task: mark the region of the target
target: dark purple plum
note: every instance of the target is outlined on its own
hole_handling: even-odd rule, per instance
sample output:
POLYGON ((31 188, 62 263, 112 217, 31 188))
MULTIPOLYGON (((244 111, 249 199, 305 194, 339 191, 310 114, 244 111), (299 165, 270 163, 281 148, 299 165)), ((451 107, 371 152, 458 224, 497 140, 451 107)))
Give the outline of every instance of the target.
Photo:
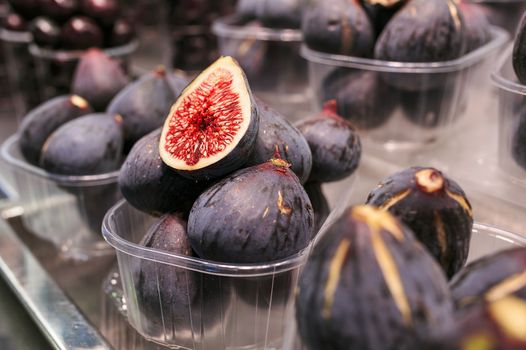
POLYGON ((67 122, 79 117, 90 113, 93 111, 87 101, 80 97, 75 95, 68 95, 66 96, 59 96, 45 102, 29 112, 23 119, 18 130, 20 150, 26 160, 33 165, 37 165, 40 158, 42 148, 47 139, 54 131, 67 122))
POLYGON ((156 215, 177 212, 187 216, 195 200, 206 187, 207 183, 201 183, 182 177, 162 162, 159 153, 159 141, 162 130, 158 129, 140 139, 132 148, 121 168, 119 176, 119 184, 122 194, 130 204, 139 210, 156 215))
POLYGON ((338 115, 336 101, 332 99, 325 104, 321 113, 317 116, 306 119, 296 125, 307 141, 312 153, 312 169, 308 181, 313 182, 331 182, 341 180, 351 175, 357 168, 360 162, 362 149, 360 139, 354 127, 349 122, 338 115))
POLYGON ((258 103, 260 114, 260 124, 255 146, 253 151, 246 165, 251 166, 265 163, 275 156, 285 160, 291 164, 291 169, 298 177, 301 183, 305 183, 309 177, 312 165, 312 156, 307 142, 299 130, 288 121, 278 112, 263 102, 258 99, 258 103))
POLYGON ((94 47, 102 47, 103 43, 103 33, 101 29, 95 21, 87 17, 79 16, 75 16, 67 21, 62 28, 61 33, 61 42, 64 48, 75 50, 82 50, 94 47))
POLYGON ((52 20, 48 18, 44 17, 36 17, 32 22, 30 26, 30 31, 33 37, 33 41, 38 45, 42 47, 55 48, 58 46, 61 39, 61 30, 59 26, 52 20))
POLYGON ((390 212, 411 229, 422 243, 436 259, 442 267, 448 277, 451 277, 462 268, 467 260, 473 222, 472 208, 462 188, 453 180, 434 168, 414 167, 405 169, 386 178, 368 196, 367 203, 390 212))
POLYGON ((240 170, 223 179, 202 193, 193 205, 188 222, 188 233, 192 247, 197 254, 202 258, 219 262, 244 263, 259 263, 273 261, 289 257, 307 247, 313 234, 314 218, 312 207, 308 196, 293 172, 289 170, 287 163, 280 159, 274 159, 267 163, 240 170))
POLYGON ((121 164, 123 139, 120 116, 113 116, 106 114, 90 114, 75 119, 61 126, 50 135, 43 146, 40 161, 41 167, 50 173, 64 175, 90 175, 106 173, 117 170, 121 164))

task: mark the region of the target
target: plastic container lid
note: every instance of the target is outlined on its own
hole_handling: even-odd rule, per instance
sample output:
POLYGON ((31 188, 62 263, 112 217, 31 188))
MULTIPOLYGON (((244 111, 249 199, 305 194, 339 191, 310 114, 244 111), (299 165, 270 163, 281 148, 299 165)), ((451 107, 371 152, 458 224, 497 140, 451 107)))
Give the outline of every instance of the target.
MULTIPOLYGON (((33 43, 29 44, 29 51, 33 56, 52 60, 69 61, 73 61, 78 60, 85 54, 87 50, 55 50, 41 47, 33 43)), ((111 57, 116 57, 128 55, 134 52, 138 47, 139 43, 136 38, 129 43, 121 46, 108 48, 101 48, 102 51, 107 55, 111 57)))
POLYGON ((233 15, 228 17, 222 18, 215 21, 212 26, 212 32, 220 37, 226 37, 236 39, 251 39, 267 41, 297 42, 301 42, 303 37, 301 30, 297 29, 279 29, 255 26, 242 25, 234 24, 235 18, 233 15))
POLYGON ((497 62, 497 66, 495 71, 491 75, 492 80, 495 85, 500 88, 507 91, 517 94, 526 95, 526 85, 521 84, 516 77, 514 71, 512 70, 508 72, 504 71, 506 70, 508 61, 511 57, 513 49, 513 44, 511 44, 504 52, 501 56, 497 62))

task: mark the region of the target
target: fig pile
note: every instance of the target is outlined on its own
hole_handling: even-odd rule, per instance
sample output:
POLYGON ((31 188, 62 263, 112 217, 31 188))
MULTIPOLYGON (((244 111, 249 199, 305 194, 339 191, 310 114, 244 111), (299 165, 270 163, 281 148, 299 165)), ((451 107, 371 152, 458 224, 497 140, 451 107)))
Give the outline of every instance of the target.
POLYGON ((336 349, 382 350, 387 349, 429 349, 444 350, 489 349, 494 350, 521 349, 526 346, 524 323, 526 319, 526 247, 514 248, 489 255, 464 266, 470 239, 471 221, 471 206, 460 187, 440 171, 432 168, 414 167, 402 171, 387 178, 371 194, 366 205, 350 207, 323 234, 314 247, 300 277, 296 300, 296 318, 301 339, 308 350, 336 349), (448 285, 446 273, 453 277, 448 285))
POLYGON ((92 47, 113 47, 127 44, 135 38, 135 29, 131 21, 123 16, 121 7, 118 0, 8 0, 12 12, 4 19, 3 27, 9 30, 18 31, 30 31, 36 44, 44 48, 71 50, 83 50, 92 47))

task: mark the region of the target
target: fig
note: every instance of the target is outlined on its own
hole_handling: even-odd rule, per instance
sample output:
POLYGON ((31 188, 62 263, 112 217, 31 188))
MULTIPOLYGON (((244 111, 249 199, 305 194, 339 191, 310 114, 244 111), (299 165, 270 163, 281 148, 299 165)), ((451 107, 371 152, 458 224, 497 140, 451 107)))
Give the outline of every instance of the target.
POLYGON ((109 47, 121 46, 129 43, 135 38, 136 34, 134 26, 128 21, 124 19, 119 19, 113 25, 109 40, 109 47))
POLYGON ((251 166, 261 164, 266 162, 273 157, 278 157, 285 160, 291 164, 291 169, 298 177, 301 183, 305 183, 309 176, 312 165, 312 158, 311 151, 307 142, 299 130, 288 121, 278 112, 260 100, 257 101, 260 113, 260 121, 258 134, 253 151, 246 165, 251 166))
POLYGON ((413 231, 416 236, 437 260, 444 270, 447 276, 451 277, 464 266, 467 259, 473 222, 472 207, 460 186, 441 172, 433 168, 412 167, 396 173, 383 180, 369 195, 367 199, 367 204, 376 206, 383 210, 391 212, 413 231))
POLYGON ((411 0, 408 4, 399 10, 393 18, 389 21, 376 42, 374 58, 382 60, 404 62, 431 62, 452 60, 461 56, 465 52, 464 37, 464 30, 465 26, 463 17, 457 3, 453 0, 411 0))
POLYGON ((327 0, 325 1, 319 1, 305 10, 302 23, 302 28, 305 44, 310 48, 314 50, 330 53, 363 57, 370 57, 373 52, 375 36, 373 27, 365 11, 360 4, 360 0, 327 0))
POLYGON ((465 26, 464 31, 465 38, 466 52, 470 52, 484 45, 491 40, 490 24, 483 9, 480 5, 473 3, 469 3, 465 1, 461 1, 459 4, 460 9, 464 18, 464 22, 465 26))
POLYGON ((10 6, 16 13, 21 15, 25 20, 29 20, 35 17, 40 14, 40 0, 7 0, 10 6))
POLYGON ((88 16, 96 19, 102 24, 108 26, 115 22, 120 12, 120 9, 118 0, 80 0, 80 4, 81 10, 84 14, 88 16))
POLYGON ((37 165, 39 161, 42 148, 48 137, 58 128, 67 122, 79 117, 93 112, 88 102, 79 96, 75 95, 70 95, 66 96, 58 96, 43 103, 32 110, 23 118, 18 130, 20 150, 25 159, 33 165, 37 165))
POLYGON ((363 350, 414 349, 426 349, 420 345, 448 333, 453 323, 452 305, 446 279, 434 260, 414 237, 411 231, 389 213, 370 206, 358 206, 347 209, 337 221, 328 228, 324 235, 314 247, 300 276, 296 302, 296 317, 300 336, 309 350, 328 349, 338 350, 357 349, 363 350))
POLYGON ((507 296, 492 302, 480 305, 463 314, 458 318, 455 332, 442 339, 438 346, 426 347, 426 349, 433 350, 517 350, 526 348, 526 337, 524 331, 524 325, 526 322, 526 300, 511 296, 507 296))
POLYGON ((517 77, 522 84, 526 84, 526 13, 524 13, 519 23, 513 45, 512 62, 513 68, 517 77))
POLYGON ((504 297, 512 295, 525 299, 526 295, 526 248, 521 247, 506 250, 484 257, 472 262, 455 275, 450 284, 453 300, 457 309, 461 310, 466 309, 478 304, 482 304, 486 302, 492 302, 504 297))
POLYGON ((197 254, 202 258, 219 262, 242 263, 258 263, 274 261, 288 257, 307 247, 313 233, 313 210, 308 196, 294 173, 288 168, 289 164, 280 159, 273 159, 267 163, 240 170, 221 180, 201 194, 192 207, 188 222, 188 233, 192 247, 197 254))
POLYGON ((171 108, 163 127, 159 147, 159 151, 163 162, 184 176, 194 179, 210 179, 217 178, 237 170, 246 163, 254 147, 259 127, 259 110, 254 100, 244 72, 232 57, 222 57, 206 69, 186 87, 171 108))
POLYGON ((146 74, 136 81, 130 84, 118 93, 110 103, 107 109, 108 114, 118 114, 122 116, 123 120, 123 128, 125 139, 125 151, 129 151, 135 142, 142 137, 152 131, 162 126, 164 121, 165 116, 169 113, 171 106, 181 91, 174 91, 171 84, 167 81, 167 73, 162 66, 154 71, 146 74))
POLYGON ((78 0, 40 0, 41 11, 44 15, 49 17, 57 21, 64 21, 73 16, 77 11, 79 5, 78 0))
POLYGON ((323 192, 322 188, 321 183, 311 182, 307 182, 304 186, 306 192, 311 202, 313 208, 314 216, 314 230, 315 234, 319 231, 325 222, 331 212, 329 204, 323 192))
POLYGON ((117 170, 120 164, 123 144, 123 139, 121 127, 122 119, 118 116, 113 116, 105 114, 90 114, 78 118, 63 125, 51 134, 43 146, 40 161, 41 167, 50 173, 64 175, 89 175, 106 173, 117 170))
POLYGON ((338 114, 348 120, 359 129, 373 129, 379 127, 387 121, 393 112, 396 106, 398 98, 398 90, 387 86, 375 71, 358 71, 347 68, 338 68, 327 75, 322 84, 321 89, 322 103, 332 99, 336 99, 338 114))
POLYGON ((275 28, 300 28, 301 24, 303 10, 305 1, 303 0, 258 0, 259 3, 257 9, 257 16, 264 26, 275 28))
POLYGON ((164 164, 159 156, 159 142, 161 130, 157 129, 137 141, 128 155, 121 168, 119 176, 119 186, 123 195, 130 204, 137 209, 154 215, 177 212, 187 216, 195 200, 206 187, 208 183, 200 183, 183 177, 164 164))
POLYGON ((518 115, 512 123, 512 128, 511 149, 512 157, 517 164, 524 169, 526 169, 526 110, 524 107, 520 107, 517 109, 518 115))
POLYGON ((25 20, 19 14, 15 13, 9 13, 2 21, 2 26, 6 29, 12 31, 21 32, 25 32, 27 29, 27 24, 25 20))
POLYGON ((64 48, 74 50, 82 50, 94 47, 101 47, 103 43, 103 33, 102 31, 95 21, 87 17, 79 16, 75 16, 66 22, 62 28, 61 35, 62 44, 64 48))
POLYGON ((379 36, 383 30, 385 26, 398 10, 404 6, 409 0, 361 0, 362 4, 369 16, 375 30, 376 35, 379 36))
POLYGON ((236 14, 242 19, 246 21, 249 21, 257 18, 257 15, 259 11, 259 8, 263 2, 264 1, 244 0, 240 0, 237 2, 236 9, 236 14))
POLYGON ((94 48, 87 51, 82 57, 76 68, 73 79, 72 86, 72 92, 81 96, 88 100, 96 111, 103 111, 115 95, 126 86, 128 82, 128 78, 118 63, 106 55, 99 49, 94 48))
POLYGON ((304 120, 296 125, 307 141, 312 153, 312 169, 309 177, 309 181, 320 182, 331 182, 343 179, 351 175, 357 169, 361 156, 361 144, 360 139, 354 127, 347 121, 340 117, 337 113, 337 106, 335 100, 330 100, 324 106, 322 111, 318 116, 304 120))
POLYGON ((48 18, 44 17, 36 17, 32 22, 30 26, 30 31, 32 35, 34 42, 38 45, 42 47, 56 48, 58 46, 61 39, 61 31, 59 26, 52 20, 48 18))

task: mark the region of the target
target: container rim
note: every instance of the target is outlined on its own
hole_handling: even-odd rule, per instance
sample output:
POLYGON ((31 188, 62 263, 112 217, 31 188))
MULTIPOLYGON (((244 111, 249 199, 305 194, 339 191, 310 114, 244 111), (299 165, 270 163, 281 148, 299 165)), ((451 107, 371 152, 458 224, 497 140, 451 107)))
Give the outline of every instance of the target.
POLYGON ((75 176, 61 175, 49 173, 40 168, 30 164, 13 153, 14 149, 18 146, 18 142, 19 138, 18 134, 14 134, 7 139, 1 146, 0 151, 0 157, 8 164, 16 168, 24 171, 38 177, 53 181, 60 185, 72 187, 84 187, 105 185, 118 182, 119 170, 103 174, 75 176))
POLYGON ((102 226, 102 234, 105 240, 114 248, 119 251, 137 258, 158 262, 194 271, 215 275, 231 277, 258 277, 267 276, 288 271, 300 267, 305 261, 310 249, 310 245, 299 252, 287 258, 267 263, 241 264, 239 263, 223 263, 186 256, 145 247, 127 240, 118 235, 113 220, 117 212, 121 210, 124 206, 129 205, 125 200, 121 200, 114 205, 105 215, 102 226))
POLYGON ((526 85, 521 84, 520 82, 511 80, 505 77, 501 72, 511 56, 513 49, 513 43, 511 43, 502 54, 499 58, 497 62, 497 68, 492 72, 491 77, 492 82, 499 88, 516 94, 526 95, 526 85))
POLYGON ((28 44, 32 41, 32 35, 31 33, 27 31, 20 32, 4 29, 6 28, 0 28, 0 40, 7 42, 13 43, 28 44))
POLYGON ((330 66, 343 67, 382 72, 393 73, 447 73, 456 72, 468 68, 481 61, 490 53, 506 43, 509 37, 508 33, 503 29, 496 26, 490 26, 490 31, 492 39, 484 45, 474 50, 459 58, 452 60, 436 62, 405 62, 387 61, 358 57, 325 53, 309 49, 304 43, 301 48, 301 56, 311 62, 322 64, 330 66))
POLYGON ((475 222, 473 225, 472 232, 477 234, 479 230, 490 231, 500 239, 504 240, 511 243, 518 244, 522 246, 526 246, 526 236, 522 234, 502 229, 494 225, 480 222, 475 222))
POLYGON ((297 29, 279 29, 264 27, 254 27, 232 24, 236 17, 234 15, 216 19, 212 25, 212 32, 219 37, 226 37, 236 39, 251 39, 267 41, 296 42, 301 42, 303 38, 301 30, 297 29))
MULTIPOLYGON (((51 60, 68 61, 72 61, 80 59, 87 50, 56 50, 44 48, 39 46, 32 42, 29 46, 29 51, 31 55, 38 58, 42 58, 51 60)), ((118 57, 128 55, 134 52, 137 48, 139 44, 138 39, 135 39, 127 44, 120 46, 108 48, 103 48, 102 51, 110 57, 118 57)))

